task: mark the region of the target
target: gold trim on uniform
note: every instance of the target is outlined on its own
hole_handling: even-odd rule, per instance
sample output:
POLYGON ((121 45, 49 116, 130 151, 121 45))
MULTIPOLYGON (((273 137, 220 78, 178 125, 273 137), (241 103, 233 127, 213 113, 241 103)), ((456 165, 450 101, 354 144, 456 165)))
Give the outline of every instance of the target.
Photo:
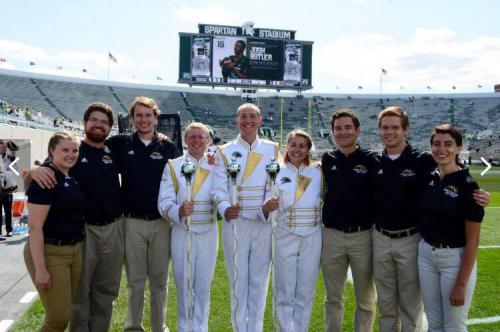
POLYGON ((174 168, 173 161, 174 160, 170 159, 169 158, 168 163, 173 184, 175 193, 177 194, 178 192, 178 184, 177 179, 174 168))

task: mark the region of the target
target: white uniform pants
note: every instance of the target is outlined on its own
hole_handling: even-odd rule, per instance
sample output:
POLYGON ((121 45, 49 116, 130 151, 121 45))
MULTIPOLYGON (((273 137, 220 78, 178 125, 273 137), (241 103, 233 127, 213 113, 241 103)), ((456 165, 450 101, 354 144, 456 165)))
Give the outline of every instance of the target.
POLYGON ((224 222, 222 234, 224 252, 231 293, 231 316, 233 328, 235 331, 234 321, 236 320, 237 328, 238 332, 257 332, 262 331, 263 325, 263 318, 266 304, 269 276, 271 253, 271 225, 260 222, 243 219, 239 219, 236 226, 237 228, 237 303, 234 300, 234 288, 233 251, 234 245, 232 227, 233 222, 224 222), (233 316, 236 305, 236 319, 233 316))
POLYGON ((319 272, 322 243, 322 234, 320 230, 308 236, 300 236, 279 227, 276 229, 275 278, 276 285, 275 288, 276 294, 275 295, 276 313, 279 327, 279 331, 284 331, 307 332, 310 320, 313 301, 319 272))
MULTIPOLYGON (((191 275, 190 282, 193 288, 191 332, 204 332, 208 331, 208 323, 210 303, 210 289, 213 277, 217 255, 218 247, 218 231, 217 227, 213 227, 208 232, 200 233, 191 232, 191 275)), ((188 233, 186 229, 177 224, 173 224, 171 243, 171 250, 174 272, 174 276, 177 292, 178 320, 178 331, 190 331, 189 316, 188 257, 188 233)))
POLYGON ((477 267, 475 264, 468 282, 465 298, 465 304, 462 306, 451 306, 450 301, 450 294, 454 287, 461 265, 464 248, 440 249, 434 248, 423 240, 419 243, 418 258, 418 264, 422 295, 424 307, 428 322, 429 330, 433 332, 443 331, 452 332, 467 331, 466 321, 469 308, 471 304, 476 281, 477 267))

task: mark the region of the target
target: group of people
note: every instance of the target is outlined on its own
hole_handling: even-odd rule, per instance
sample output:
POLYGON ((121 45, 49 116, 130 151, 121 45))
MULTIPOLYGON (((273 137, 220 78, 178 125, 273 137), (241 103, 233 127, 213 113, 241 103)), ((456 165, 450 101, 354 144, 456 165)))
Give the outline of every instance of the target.
POLYGON ((360 123, 355 113, 346 109, 336 111, 331 118, 332 134, 338 148, 324 154, 320 165, 313 164, 310 155, 313 143, 309 133, 299 129, 288 133, 286 149, 281 157, 279 145, 256 135, 263 121, 259 108, 250 102, 240 106, 236 114, 237 138, 209 153, 210 137, 208 128, 202 123, 193 122, 185 128, 184 142, 187 149, 182 155, 169 139, 154 130, 159 109, 151 98, 137 97, 129 110, 135 133, 107 138, 113 122, 113 112, 107 104, 90 104, 84 115, 85 137, 81 143, 67 133, 56 133, 49 142, 49 161, 32 171, 26 182, 33 180, 28 190, 30 237, 25 249, 26 265, 47 313, 42 331, 63 331, 69 322, 71 331, 107 331, 110 325, 113 301, 117 298, 123 262, 127 278, 127 313, 124 331, 145 331, 142 325, 145 283, 149 281, 151 331, 166 331, 165 318, 169 260, 171 255, 178 298, 178 331, 207 331, 210 306, 210 291, 218 249, 217 211, 222 217, 222 241, 230 289, 232 326, 234 331, 262 331, 269 277, 272 267, 273 319, 279 331, 308 331, 318 273, 322 267, 325 284, 325 330, 342 331, 344 308, 343 291, 349 265, 352 271, 356 300, 354 327, 356 331, 373 331, 377 301, 380 313, 380 331, 420 331, 424 307, 431 331, 463 331, 474 288, 480 224, 489 198, 457 161, 462 143, 460 133, 451 124, 435 127, 430 140, 432 155, 414 150, 406 140, 409 129, 408 115, 401 107, 387 107, 378 116, 380 135, 385 147, 382 155, 359 148, 360 123))

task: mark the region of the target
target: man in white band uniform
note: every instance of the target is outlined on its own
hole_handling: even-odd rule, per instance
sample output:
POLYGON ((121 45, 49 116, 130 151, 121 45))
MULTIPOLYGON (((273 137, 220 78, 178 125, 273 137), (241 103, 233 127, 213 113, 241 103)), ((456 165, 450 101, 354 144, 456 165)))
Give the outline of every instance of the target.
POLYGON ((264 314, 268 284, 271 254, 271 225, 261 219, 259 212, 264 200, 267 177, 265 166, 268 161, 279 156, 279 148, 277 144, 265 139, 260 139, 257 135, 257 131, 262 122, 260 110, 255 104, 246 103, 240 106, 237 111, 236 123, 240 133, 236 139, 220 147, 217 154, 214 184, 214 191, 217 208, 224 220, 222 235, 227 272, 230 281, 231 295, 231 311, 233 330, 241 332, 262 331, 264 314), (231 179, 227 176, 226 166, 233 156, 240 165, 242 170, 237 175, 238 205, 232 205, 230 199, 231 179), (232 222, 237 222, 237 261, 236 267, 238 275, 235 281, 233 261, 233 253, 234 245, 232 227, 232 222), (237 282, 236 303, 234 299, 234 287, 237 282), (236 306, 236 317, 233 316, 236 306))
POLYGON ((210 288, 214 272, 218 248, 218 238, 217 219, 212 197, 213 171, 214 166, 208 164, 205 152, 210 140, 209 130, 204 124, 195 122, 188 125, 185 131, 184 140, 188 150, 184 155, 168 162, 163 173, 158 199, 158 208, 163 218, 173 222, 171 249, 174 272, 174 277, 177 290, 178 316, 178 331, 186 331, 204 332, 208 331, 208 322, 210 302, 210 288), (186 180, 181 170, 183 163, 187 160, 191 161, 197 167, 191 178, 192 190, 192 200, 187 200, 186 180), (188 232, 186 222, 186 216, 191 216, 191 248, 188 248, 188 232), (193 288, 193 296, 191 303, 189 299, 189 283, 193 288), (191 276, 189 276, 188 268, 191 263, 191 276), (188 259, 188 251, 190 251, 190 263, 188 259), (190 306, 192 302, 192 314, 190 314, 190 306))

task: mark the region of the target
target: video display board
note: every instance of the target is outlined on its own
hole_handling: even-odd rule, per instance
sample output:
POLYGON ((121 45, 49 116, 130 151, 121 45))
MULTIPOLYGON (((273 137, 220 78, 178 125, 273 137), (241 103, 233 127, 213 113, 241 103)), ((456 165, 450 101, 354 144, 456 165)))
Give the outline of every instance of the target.
POLYGON ((263 29, 255 29, 246 22, 242 27, 219 26, 199 24, 199 33, 180 33, 179 75, 178 82, 193 85, 225 86, 238 87, 256 87, 282 89, 306 90, 312 88, 312 42, 294 40, 295 31, 263 29))

